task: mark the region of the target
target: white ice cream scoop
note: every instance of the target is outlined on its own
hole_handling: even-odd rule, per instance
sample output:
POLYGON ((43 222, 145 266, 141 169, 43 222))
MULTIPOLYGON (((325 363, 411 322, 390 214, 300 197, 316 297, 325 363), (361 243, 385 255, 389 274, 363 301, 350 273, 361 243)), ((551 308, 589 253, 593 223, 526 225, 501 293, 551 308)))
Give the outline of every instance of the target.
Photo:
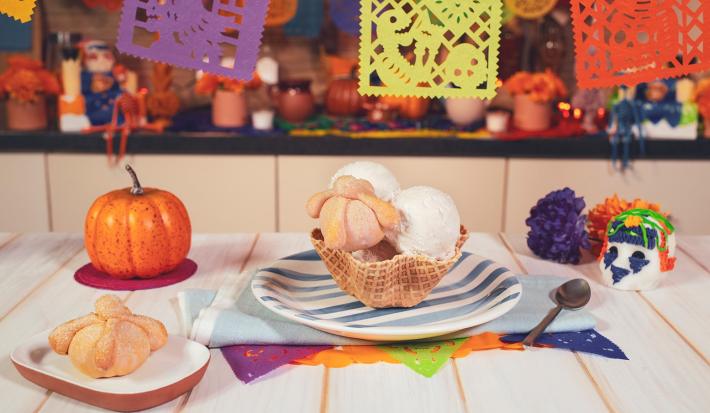
POLYGON ((391 201, 394 196, 400 189, 399 183, 393 174, 384 166, 375 162, 365 161, 358 161, 346 165, 338 170, 331 179, 330 188, 332 188, 335 182, 339 177, 348 175, 360 179, 368 180, 374 188, 376 196, 381 199, 387 201, 391 201))
POLYGON ((416 186, 404 190, 398 193, 393 200, 394 205, 400 213, 400 224, 397 229, 387 234, 388 240, 397 248, 398 252, 407 255, 423 255, 437 259, 448 259, 454 256, 456 244, 460 236, 460 217, 453 199, 447 194, 437 189, 424 186, 416 186))

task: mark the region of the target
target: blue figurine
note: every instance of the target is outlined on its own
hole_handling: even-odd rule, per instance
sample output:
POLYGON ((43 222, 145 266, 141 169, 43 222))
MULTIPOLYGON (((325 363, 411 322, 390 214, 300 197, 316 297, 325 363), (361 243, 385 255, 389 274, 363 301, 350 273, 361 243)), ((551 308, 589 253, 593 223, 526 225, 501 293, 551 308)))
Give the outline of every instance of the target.
MULTIPOLYGON (((81 73, 81 89, 85 99, 87 117, 94 126, 107 124, 111 122, 116 98, 123 93, 120 86, 119 80, 116 75, 115 58, 108 44, 102 41, 89 41, 83 44, 82 57, 84 68, 81 73)), ((119 124, 123 121, 122 117, 119 113, 119 124)))
POLYGON ((630 157, 630 147, 634 134, 634 125, 637 128, 639 140, 640 152, 643 156, 645 153, 645 143, 643 134, 642 119, 637 103, 633 98, 631 90, 625 86, 621 86, 619 93, 621 99, 613 105, 611 113, 611 124, 616 126, 611 138, 612 160, 612 164, 615 164, 619 158, 619 145, 621 142, 623 150, 621 160, 621 170, 628 168, 630 157))

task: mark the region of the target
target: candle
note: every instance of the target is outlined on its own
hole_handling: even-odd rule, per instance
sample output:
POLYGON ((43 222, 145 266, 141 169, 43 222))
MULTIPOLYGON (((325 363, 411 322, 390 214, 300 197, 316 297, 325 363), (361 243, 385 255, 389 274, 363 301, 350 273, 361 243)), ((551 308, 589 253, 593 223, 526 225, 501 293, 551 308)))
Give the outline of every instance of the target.
POLYGON ((676 86, 676 98, 679 103, 683 103, 687 102, 692 101, 694 93, 695 87, 695 83, 693 80, 686 78, 677 81, 676 86))
POLYGON ((73 97, 81 94, 81 89, 80 84, 81 64, 78 58, 77 59, 67 58, 62 60, 61 69, 62 82, 64 90, 63 95, 73 97))
POLYGON ((137 94, 138 90, 138 76, 136 72, 128 70, 126 74, 125 89, 126 92, 133 95, 137 94))

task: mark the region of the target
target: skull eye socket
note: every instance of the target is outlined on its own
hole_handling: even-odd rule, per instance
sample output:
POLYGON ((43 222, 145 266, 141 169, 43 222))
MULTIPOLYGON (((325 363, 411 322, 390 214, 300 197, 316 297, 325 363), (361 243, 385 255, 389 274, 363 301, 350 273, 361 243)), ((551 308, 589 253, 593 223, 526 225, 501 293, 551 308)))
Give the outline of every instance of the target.
POLYGON ((643 260, 646 258, 644 253, 641 251, 635 251, 632 255, 632 257, 643 260))

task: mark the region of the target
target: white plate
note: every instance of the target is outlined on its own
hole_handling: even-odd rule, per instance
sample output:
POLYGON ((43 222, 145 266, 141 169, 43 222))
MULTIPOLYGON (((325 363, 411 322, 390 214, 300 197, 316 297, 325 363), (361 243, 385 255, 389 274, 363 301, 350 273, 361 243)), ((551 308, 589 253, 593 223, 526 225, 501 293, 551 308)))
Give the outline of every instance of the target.
POLYGON ((74 368, 68 357, 57 354, 51 349, 48 343, 49 330, 33 337, 13 351, 11 359, 18 371, 27 379, 41 386, 86 403, 109 409, 121 411, 135 411, 157 406, 173 399, 186 392, 198 383, 206 370, 210 357, 209 349, 200 344, 178 336, 170 335, 164 347, 152 353, 143 365, 133 373, 122 377, 95 379, 84 375, 74 368))
POLYGON ((315 251, 311 250, 279 260, 270 267, 258 271, 251 284, 255 298, 272 311, 294 321, 334 334, 373 341, 401 341, 433 337, 451 333, 485 323, 503 315, 514 307, 521 298, 522 288, 516 276, 509 270, 485 258, 465 252, 459 261, 425 300, 417 306, 410 308, 375 309, 368 307, 339 289, 315 251))

